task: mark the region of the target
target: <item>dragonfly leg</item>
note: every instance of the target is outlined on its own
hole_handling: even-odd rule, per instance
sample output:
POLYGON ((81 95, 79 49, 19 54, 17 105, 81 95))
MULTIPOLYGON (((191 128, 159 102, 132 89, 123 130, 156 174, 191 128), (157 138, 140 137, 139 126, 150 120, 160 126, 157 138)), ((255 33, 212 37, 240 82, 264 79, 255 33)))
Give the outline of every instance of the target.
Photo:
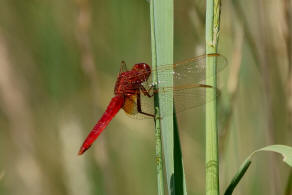
POLYGON ((137 96, 137 111, 141 114, 152 117, 156 117, 152 114, 146 113, 142 111, 141 104, 140 93, 138 93, 137 96))
POLYGON ((126 62, 123 60, 122 59, 120 69, 120 73, 127 71, 127 69, 126 62))
POLYGON ((150 92, 151 89, 152 91, 153 85, 147 90, 146 88, 145 90, 145 87, 141 85, 141 90, 145 96, 151 97, 155 94, 153 94, 150 95, 149 91, 150 92))

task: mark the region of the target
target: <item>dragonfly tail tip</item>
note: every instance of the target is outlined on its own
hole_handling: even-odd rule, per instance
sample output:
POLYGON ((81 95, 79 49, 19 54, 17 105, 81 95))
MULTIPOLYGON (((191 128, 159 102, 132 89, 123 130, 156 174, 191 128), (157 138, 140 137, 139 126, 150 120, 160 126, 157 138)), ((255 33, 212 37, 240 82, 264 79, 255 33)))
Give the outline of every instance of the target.
POLYGON ((90 147, 81 146, 80 151, 79 149, 78 155, 81 155, 91 147, 89 146, 90 147))
POLYGON ((80 149, 78 153, 79 156, 83 154, 84 152, 80 149))

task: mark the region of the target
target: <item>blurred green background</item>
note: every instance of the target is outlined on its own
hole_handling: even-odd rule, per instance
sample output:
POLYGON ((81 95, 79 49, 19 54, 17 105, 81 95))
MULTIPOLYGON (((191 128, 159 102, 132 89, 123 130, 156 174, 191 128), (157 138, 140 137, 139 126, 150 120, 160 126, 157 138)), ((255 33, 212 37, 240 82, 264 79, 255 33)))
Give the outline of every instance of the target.
MULTIPOLYGON (((145 0, 125 0, 121 1, 107 0, 41 0, 0 0, 0 179, 0 194, 11 195, 21 194, 46 195, 136 194, 143 195, 156 194, 155 153, 154 125, 152 120, 135 120, 130 118, 122 111, 118 114, 89 151, 82 156, 77 156, 78 149, 86 136, 105 109, 113 94, 114 83, 119 70, 121 60, 125 60, 129 66, 138 62, 151 63, 149 5, 145 0)), ((223 0, 219 52, 228 58, 228 68, 219 74, 224 83, 223 94, 219 99, 220 186, 222 192, 226 187, 243 160, 254 150, 269 144, 283 144, 292 145, 292 91, 291 0, 265 0, 253 1, 223 0)), ((180 134, 188 191, 190 195, 204 194, 205 187, 204 170, 204 106, 179 114, 180 134)), ((175 30, 174 61, 178 61, 204 53, 204 25, 205 1, 175 1, 175 30)), ((255 157, 252 166, 236 190, 234 194, 284 194, 291 168, 282 163, 278 154, 262 153, 255 157)))

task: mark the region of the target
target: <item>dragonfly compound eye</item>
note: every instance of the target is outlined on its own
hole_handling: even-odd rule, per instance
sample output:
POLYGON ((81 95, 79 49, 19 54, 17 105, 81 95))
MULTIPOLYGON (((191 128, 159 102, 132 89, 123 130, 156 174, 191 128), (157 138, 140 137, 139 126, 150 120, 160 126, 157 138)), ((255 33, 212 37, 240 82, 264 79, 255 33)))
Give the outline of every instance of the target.
POLYGON ((132 70, 136 71, 140 73, 142 77, 141 79, 146 80, 147 80, 151 73, 151 69, 149 65, 145 63, 137 63, 139 64, 135 64, 132 70))

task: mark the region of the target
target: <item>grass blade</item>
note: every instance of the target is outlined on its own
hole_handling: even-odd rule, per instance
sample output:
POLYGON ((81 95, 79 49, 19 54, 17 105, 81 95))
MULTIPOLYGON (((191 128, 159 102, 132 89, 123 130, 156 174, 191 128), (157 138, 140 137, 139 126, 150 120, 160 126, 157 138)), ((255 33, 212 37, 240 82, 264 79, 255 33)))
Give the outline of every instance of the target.
POLYGON ((251 163, 251 162, 248 158, 242 165, 239 170, 234 177, 227 188, 224 194, 225 195, 231 195, 233 191, 239 182, 246 172, 249 167, 251 163))
POLYGON ((239 170, 235 175, 227 188, 224 194, 225 195, 231 195, 237 185, 246 172, 249 167, 251 163, 251 159, 255 153, 263 151, 267 151, 274 152, 281 154, 283 157, 283 161, 288 165, 291 167, 292 167, 292 147, 287 146, 283 145, 270 145, 255 151, 249 155, 242 165, 241 166, 239 170))
POLYGON ((178 128, 176 115, 175 112, 175 108, 174 110, 174 117, 173 115, 174 121, 174 164, 175 182, 175 194, 183 195, 187 195, 187 191, 186 186, 185 176, 184 172, 182 154, 180 144, 180 140, 178 128))

